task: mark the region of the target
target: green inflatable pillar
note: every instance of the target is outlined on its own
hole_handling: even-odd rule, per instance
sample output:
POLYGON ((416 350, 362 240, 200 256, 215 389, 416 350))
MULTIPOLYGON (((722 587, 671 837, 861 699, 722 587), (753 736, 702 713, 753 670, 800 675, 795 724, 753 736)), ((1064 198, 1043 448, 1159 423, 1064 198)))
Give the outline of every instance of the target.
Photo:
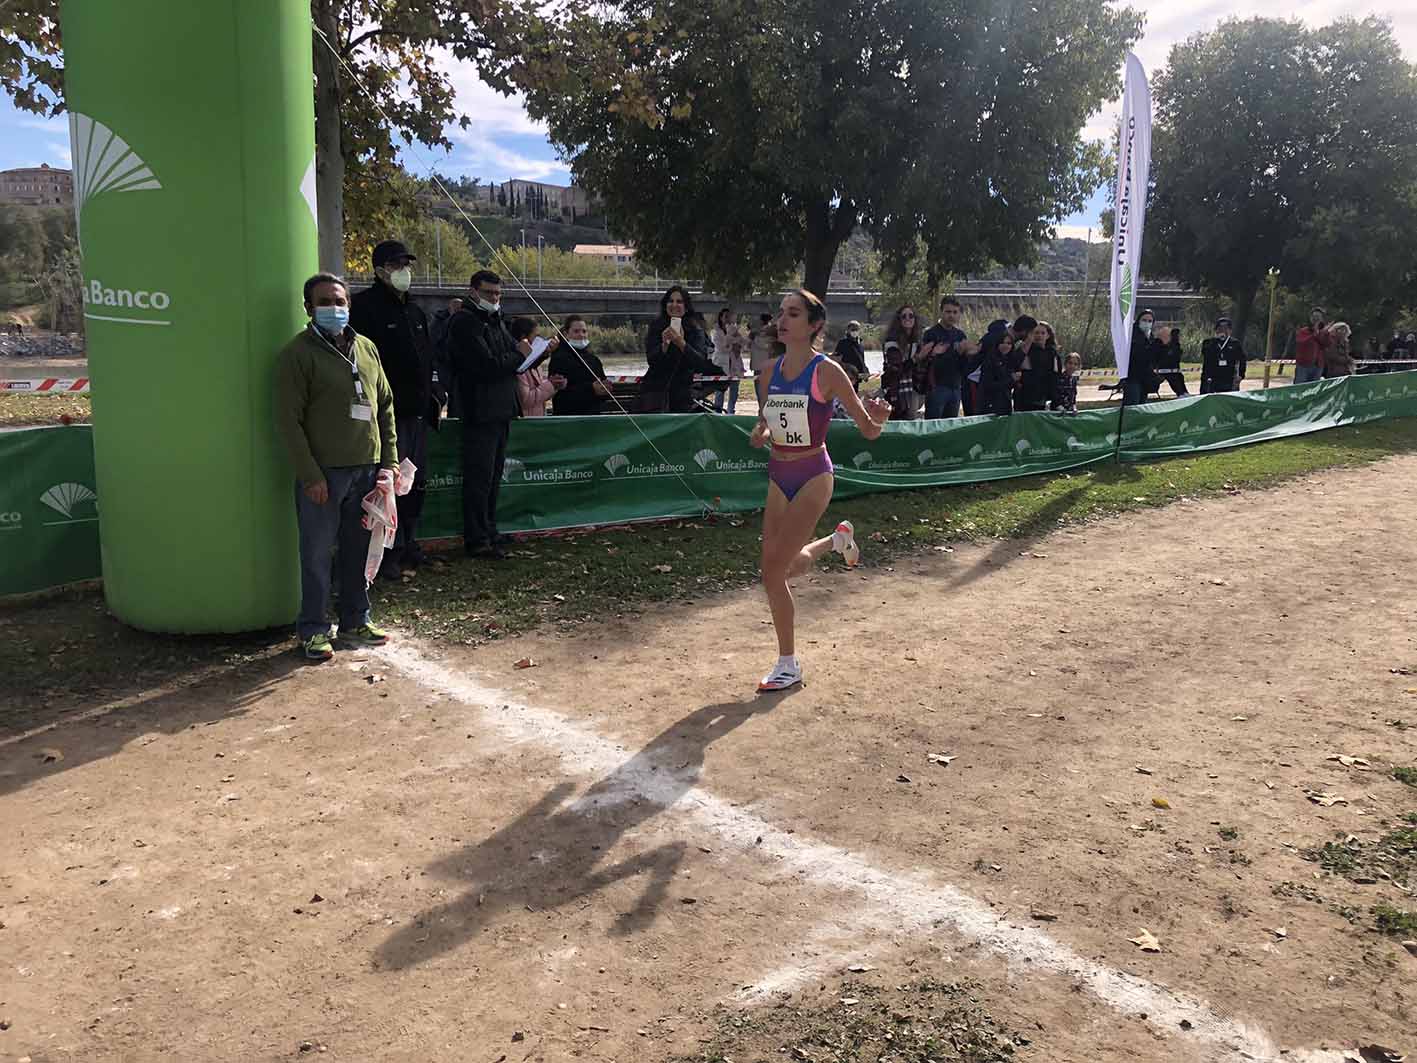
POLYGON ((299 286, 316 268, 312 47, 308 2, 289 0, 64 0, 65 97, 70 113, 75 203, 83 265, 85 327, 93 391, 95 452, 105 594, 111 609, 122 621, 147 630, 191 633, 251 630, 291 622, 298 610, 299 584, 291 474, 280 449, 272 415, 273 368, 277 351, 304 323, 299 286))

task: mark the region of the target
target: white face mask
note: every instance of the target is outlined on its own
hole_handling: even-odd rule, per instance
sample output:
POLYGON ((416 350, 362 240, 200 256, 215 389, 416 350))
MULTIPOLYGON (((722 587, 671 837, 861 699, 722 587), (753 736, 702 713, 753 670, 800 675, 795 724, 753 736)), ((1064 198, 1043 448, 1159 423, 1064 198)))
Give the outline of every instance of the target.
POLYGON ((1154 327, 1153 322, 1145 321, 1139 322, 1139 327, 1146 336, 1151 336, 1154 327))
POLYGON ((500 308, 500 303, 492 303, 485 300, 479 296, 476 301, 476 305, 484 312, 489 314, 493 314, 498 312, 500 308))
POLYGON ((578 351, 586 349, 589 345, 589 339, 569 339, 569 344, 573 349, 578 351))
POLYGON ((411 285, 412 277, 411 269, 405 266, 389 273, 388 280, 391 286, 400 292, 406 292, 411 285))

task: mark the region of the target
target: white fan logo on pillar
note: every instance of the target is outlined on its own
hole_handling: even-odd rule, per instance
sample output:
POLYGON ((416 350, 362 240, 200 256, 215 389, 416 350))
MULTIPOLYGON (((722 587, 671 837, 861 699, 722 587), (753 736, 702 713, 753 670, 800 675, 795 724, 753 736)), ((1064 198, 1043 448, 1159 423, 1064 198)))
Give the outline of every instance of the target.
POLYGON ((524 469, 524 464, 521 460, 514 458, 505 458, 502 476, 502 482, 510 481, 516 474, 521 473, 524 469))
POLYGON ((62 523, 81 522, 97 518, 82 518, 75 515, 76 508, 86 502, 93 502, 96 507, 97 496, 87 485, 71 482, 66 482, 52 486, 40 496, 40 501, 65 519, 62 523))
POLYGON ((162 186, 151 169, 124 140, 103 124, 82 113, 71 112, 69 121, 73 162, 74 205, 76 217, 76 227, 81 254, 83 249, 83 211, 86 204, 98 196, 109 193, 160 190, 162 186))
POLYGON ((310 163, 302 178, 300 186, 300 192, 309 209, 312 219, 318 230, 318 221, 316 183, 316 160, 313 153, 310 163))

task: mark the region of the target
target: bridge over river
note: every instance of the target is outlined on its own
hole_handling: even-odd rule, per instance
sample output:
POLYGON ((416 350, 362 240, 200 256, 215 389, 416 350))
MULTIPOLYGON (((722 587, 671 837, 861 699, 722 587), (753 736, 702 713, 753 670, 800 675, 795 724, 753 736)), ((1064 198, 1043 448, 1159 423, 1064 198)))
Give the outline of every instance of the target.
MULTIPOLYGON (((529 295, 510 283, 503 283, 503 305, 507 314, 535 316, 533 300, 555 319, 576 312, 594 321, 604 317, 642 321, 651 319, 658 311, 660 297, 669 284, 682 283, 692 294, 697 307, 709 321, 726 300, 721 295, 704 291, 701 283, 665 279, 657 283, 646 281, 601 284, 573 281, 552 281, 529 287, 529 295)), ((963 303, 997 307, 1001 316, 1036 306, 1040 298, 1081 295, 1085 287, 1081 281, 971 281, 960 284, 955 292, 963 303)), ((1161 318, 1178 319, 1187 305, 1205 297, 1169 282, 1142 285, 1137 305, 1152 308, 1161 318)), ((879 292, 865 287, 843 285, 829 288, 827 302, 833 321, 874 320, 866 305, 879 299, 879 292)), ((467 294, 464 286, 414 286, 410 292, 430 314, 446 305, 448 298, 467 294)), ((731 301, 735 309, 744 315, 776 311, 782 293, 765 293, 731 301)), ((1088 285, 1097 295, 1099 311, 1104 317, 1108 294, 1105 286, 1088 285)))

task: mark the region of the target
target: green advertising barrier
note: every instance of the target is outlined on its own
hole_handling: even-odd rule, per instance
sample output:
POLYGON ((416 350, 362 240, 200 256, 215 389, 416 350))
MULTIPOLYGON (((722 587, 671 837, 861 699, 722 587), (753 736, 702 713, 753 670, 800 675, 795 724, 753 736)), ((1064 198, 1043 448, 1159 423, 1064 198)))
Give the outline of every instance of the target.
MULTIPOLYGON (((499 524, 507 531, 532 531, 701 514, 706 503, 726 513, 761 509, 766 493, 766 453, 747 446, 753 418, 704 414, 543 418, 516 421, 499 500, 499 524)), ((1116 448, 1116 407, 1070 415, 1038 414, 892 423, 878 440, 867 441, 847 422, 832 423, 829 438, 839 498, 919 487, 969 483, 1054 472, 1110 461, 1116 448)), ((1179 456, 1395 417, 1417 416, 1416 372, 1343 378, 1252 393, 1199 396, 1128 408, 1123 425, 1122 458, 1130 462, 1179 456)), ((0 468, 8 471, 0 488, 0 530, 0 555, 0 594, 18 593, 99 575, 98 558, 89 431, 77 426, 0 434, 0 468)), ((428 539, 461 535, 460 425, 454 420, 431 437, 427 496, 421 528, 428 539)))
POLYGON ((92 434, 88 426, 31 429, 0 434, 0 594, 17 594, 95 578, 99 573, 100 549, 98 513, 96 503, 92 434))
POLYGON ((85 327, 94 395, 94 444, 106 597, 115 615, 139 628, 181 632, 249 630, 287 621, 298 605, 299 583, 291 476, 271 426, 273 366, 277 350, 302 327, 301 284, 316 268, 311 36, 308 5, 281 0, 64 0, 62 16, 77 228, 82 259, 85 327))

